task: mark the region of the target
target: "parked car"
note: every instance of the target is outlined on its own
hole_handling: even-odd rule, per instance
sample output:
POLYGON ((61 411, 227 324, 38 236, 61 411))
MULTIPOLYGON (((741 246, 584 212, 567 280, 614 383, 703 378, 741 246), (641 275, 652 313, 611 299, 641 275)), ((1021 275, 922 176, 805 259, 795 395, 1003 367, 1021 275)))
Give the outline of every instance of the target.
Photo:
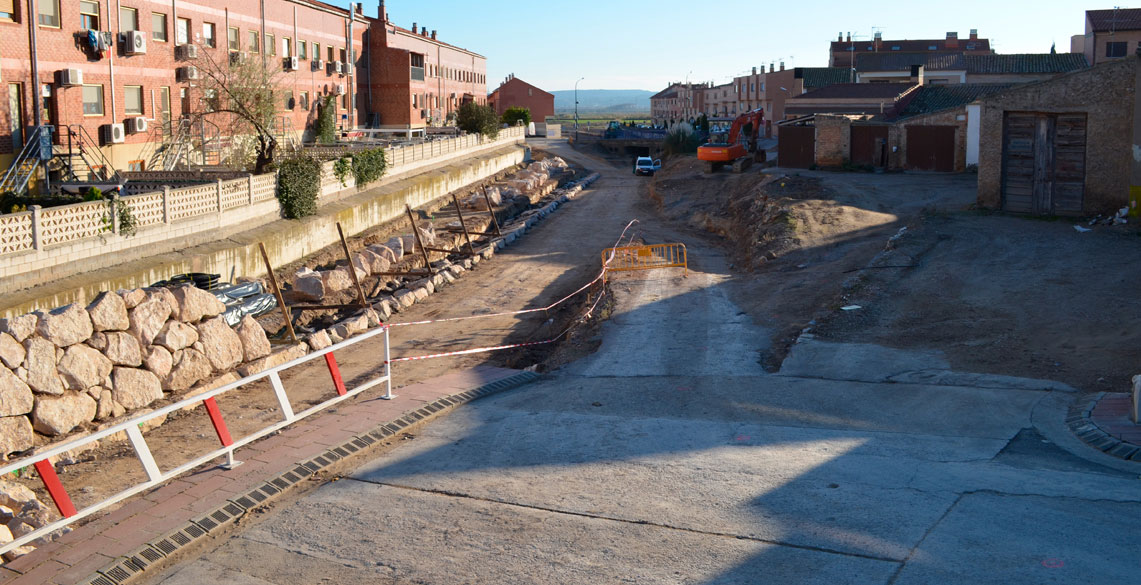
POLYGON ((661 168, 661 159, 655 160, 648 157, 639 157, 636 162, 633 171, 635 175, 647 175, 652 176, 655 172, 661 168))

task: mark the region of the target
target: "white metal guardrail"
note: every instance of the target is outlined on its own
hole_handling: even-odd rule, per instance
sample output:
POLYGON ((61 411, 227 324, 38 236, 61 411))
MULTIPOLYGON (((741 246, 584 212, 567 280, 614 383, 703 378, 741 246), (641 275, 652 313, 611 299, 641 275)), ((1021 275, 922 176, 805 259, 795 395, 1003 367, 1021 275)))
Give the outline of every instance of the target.
POLYGON ((0 547, 0 554, 33 541, 149 488, 153 487, 210 461, 225 456, 229 467, 239 464, 234 459, 234 450, 381 384, 385 385, 384 399, 392 399, 389 333, 389 325, 383 324, 377 328, 339 343, 215 389, 132 418, 105 429, 50 448, 0 467, 0 476, 28 467, 34 467, 63 518, 18 538, 0 547), (146 474, 146 480, 81 510, 76 509, 49 459, 53 457, 120 432, 125 432, 134 451, 146 474), (223 446, 168 470, 161 470, 139 427, 142 423, 199 403, 203 405, 223 446), (267 378, 277 400, 283 419, 235 441, 231 437, 215 398, 226 393, 267 378), (303 411, 294 413, 279 372, 324 357, 337 395, 303 411), (383 374, 350 390, 345 387, 333 352, 379 336, 383 338, 383 374))

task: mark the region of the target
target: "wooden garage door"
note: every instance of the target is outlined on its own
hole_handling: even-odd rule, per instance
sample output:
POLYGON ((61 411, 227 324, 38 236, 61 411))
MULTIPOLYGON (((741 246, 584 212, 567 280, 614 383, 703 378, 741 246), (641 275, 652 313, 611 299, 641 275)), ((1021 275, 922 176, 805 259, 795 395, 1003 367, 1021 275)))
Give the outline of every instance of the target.
POLYGON ((906 169, 945 172, 954 172, 955 144, 955 136, 956 126, 907 126, 907 148, 906 169))
POLYGON ((815 164, 815 128, 811 126, 782 126, 779 133, 778 146, 778 163, 781 167, 792 168, 809 168, 815 164))
POLYGON ((1078 214, 1082 213, 1085 173, 1086 120, 1084 114, 1007 113, 1004 123, 1003 146, 1003 210, 1015 212, 1042 214, 1078 214))
POLYGON ((851 146, 850 159, 852 163, 860 165, 885 166, 883 159, 885 155, 884 149, 888 136, 888 126, 868 126, 852 125, 851 130, 851 146))

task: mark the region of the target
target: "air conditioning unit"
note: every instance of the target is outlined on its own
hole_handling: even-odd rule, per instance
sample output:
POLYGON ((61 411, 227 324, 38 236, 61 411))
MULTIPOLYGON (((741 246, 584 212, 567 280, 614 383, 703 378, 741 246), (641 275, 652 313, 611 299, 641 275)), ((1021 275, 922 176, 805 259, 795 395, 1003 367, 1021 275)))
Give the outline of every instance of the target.
POLYGON ((353 64, 347 62, 343 64, 343 73, 346 75, 351 75, 353 71, 353 64))
POLYGON ((335 61, 333 64, 333 68, 336 73, 341 74, 344 72, 344 66, 343 62, 339 61, 335 61))
POLYGON ((248 58, 248 54, 244 52, 231 52, 229 55, 229 61, 230 65, 237 65, 246 63, 248 58))
POLYGON ((127 119, 126 124, 127 129, 129 132, 134 134, 146 132, 148 127, 148 120, 144 117, 140 116, 127 119))
POLYGON ((177 75, 179 80, 184 82, 198 80, 199 78, 199 72, 196 66, 185 66, 177 69, 177 75))
POLYGON ((125 128, 124 124, 118 123, 114 123, 103 126, 104 130, 104 142, 113 144, 125 142, 125 128))
POLYGON ((177 46, 178 59, 187 60, 194 60, 198 58, 198 45, 188 44, 177 46))
POLYGON ((299 58, 295 56, 284 58, 284 69, 289 70, 294 70, 294 71, 299 69, 299 58))
POLYGON ((146 54, 147 50, 147 41, 146 34, 141 31, 128 31, 123 33, 124 39, 124 50, 127 55, 135 55, 146 54))
POLYGON ((345 94, 345 85, 343 84, 338 84, 335 91, 336 95, 340 96, 345 94))
POLYGON ((313 59, 311 62, 311 67, 313 71, 318 71, 324 68, 324 62, 319 59, 313 59))
POLYGON ((83 79, 82 70, 78 69, 65 69, 63 70, 59 70, 59 85, 64 86, 78 86, 83 84, 83 79))

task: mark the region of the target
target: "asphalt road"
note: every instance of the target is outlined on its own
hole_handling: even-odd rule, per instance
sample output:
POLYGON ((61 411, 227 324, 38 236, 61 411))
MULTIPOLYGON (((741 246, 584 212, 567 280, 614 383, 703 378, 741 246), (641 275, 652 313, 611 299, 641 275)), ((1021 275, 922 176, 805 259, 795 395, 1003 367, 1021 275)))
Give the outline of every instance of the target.
MULTIPOLYGON (((717 250, 688 240, 693 261, 688 279, 673 271, 616 276, 617 311, 603 328, 600 351, 520 389, 471 404, 426 427, 405 445, 285 507, 277 507, 207 553, 151 580, 165 585, 327 583, 365 584, 664 583, 708 584, 807 583, 927 584, 932 583, 1141 583, 1137 552, 1141 547, 1141 482, 1136 468, 1099 466, 1065 438, 1060 422, 1070 395, 1065 386, 976 375, 955 375, 923 355, 865 346, 808 344, 794 349, 785 371, 767 375, 756 362, 770 335, 735 306, 728 291, 734 285, 717 250), (900 380, 901 372, 939 373, 900 380)), ((553 253, 575 243, 542 236, 564 222, 585 222, 609 208, 608 225, 623 223, 639 193, 626 168, 610 170, 583 199, 565 206, 527 239, 553 253)), ((659 241, 682 235, 642 217, 642 230, 659 241)))

